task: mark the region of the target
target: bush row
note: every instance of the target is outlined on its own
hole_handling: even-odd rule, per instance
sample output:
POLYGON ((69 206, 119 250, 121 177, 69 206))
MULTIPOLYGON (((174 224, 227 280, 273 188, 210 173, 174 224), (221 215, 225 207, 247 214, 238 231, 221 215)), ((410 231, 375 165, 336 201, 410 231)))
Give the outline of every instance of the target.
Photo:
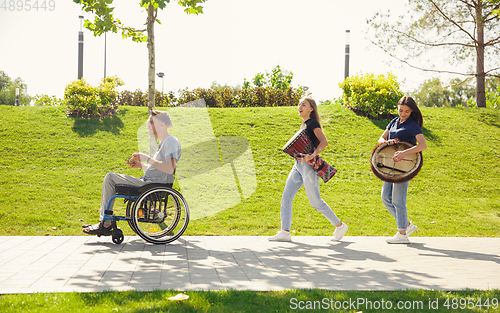
MULTIPOLYGON (((234 90, 229 87, 221 87, 212 89, 198 88, 192 90, 186 89, 179 90, 177 97, 172 91, 163 94, 157 91, 155 97, 155 107, 165 107, 176 106, 200 99, 204 99, 207 107, 216 107, 220 108, 235 107, 263 107, 286 106, 296 106, 305 93, 301 87, 297 89, 290 87, 284 90, 268 87, 258 87, 234 90)), ((124 91, 120 92, 113 103, 115 105, 142 106, 147 106, 148 94, 140 90, 133 91, 124 91)))
MULTIPOLYGON (((113 105, 136 106, 147 106, 148 100, 148 93, 138 89, 133 92, 127 90, 120 92, 112 103, 113 105)), ((176 100, 175 95, 171 92, 164 94, 156 90, 155 97, 155 107, 163 107, 176 106, 176 100)))

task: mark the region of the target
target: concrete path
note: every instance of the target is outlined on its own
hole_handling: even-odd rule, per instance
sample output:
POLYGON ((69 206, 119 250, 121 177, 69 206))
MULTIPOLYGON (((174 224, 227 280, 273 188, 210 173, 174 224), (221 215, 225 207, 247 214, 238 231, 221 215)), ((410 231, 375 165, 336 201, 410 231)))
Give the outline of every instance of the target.
POLYGON ((294 288, 320 288, 332 290, 371 290, 424 289, 459 290, 467 288, 480 289, 500 289, 500 238, 469 238, 411 237, 412 244, 407 245, 388 245, 383 237, 346 237, 340 242, 332 242, 329 237, 294 236, 291 243, 270 242, 264 236, 185 236, 170 245, 151 245, 136 236, 125 237, 124 243, 117 245, 112 243, 110 237, 72 236, 36 237, 6 236, 0 238, 0 293, 71 292, 88 292, 108 290, 152 290, 156 289, 201 290, 235 289, 244 290, 278 290, 294 288))

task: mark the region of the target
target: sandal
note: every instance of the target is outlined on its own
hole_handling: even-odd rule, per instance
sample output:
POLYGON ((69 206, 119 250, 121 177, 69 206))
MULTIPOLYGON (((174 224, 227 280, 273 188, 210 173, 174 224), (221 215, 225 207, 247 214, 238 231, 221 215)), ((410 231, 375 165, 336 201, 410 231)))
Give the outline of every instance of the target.
POLYGON ((82 230, 85 234, 101 236, 101 235, 106 236, 111 236, 112 234, 112 228, 111 224, 109 227, 104 227, 103 223, 101 222, 102 223, 91 225, 90 225, 82 230), (87 230, 89 231, 84 231, 87 230))

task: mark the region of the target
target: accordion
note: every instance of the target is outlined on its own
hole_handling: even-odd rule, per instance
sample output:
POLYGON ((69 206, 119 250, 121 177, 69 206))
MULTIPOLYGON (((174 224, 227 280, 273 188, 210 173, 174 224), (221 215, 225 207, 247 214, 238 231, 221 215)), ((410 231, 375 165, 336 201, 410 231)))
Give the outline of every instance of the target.
MULTIPOLYGON (((314 145, 307 134, 303 129, 299 131, 284 145, 283 150, 286 153, 295 158, 299 158, 301 154, 308 154, 313 153, 315 149, 314 145)), ((336 174, 337 170, 326 162, 320 157, 316 156, 315 158, 308 161, 312 168, 315 170, 325 183, 327 182, 336 174)))

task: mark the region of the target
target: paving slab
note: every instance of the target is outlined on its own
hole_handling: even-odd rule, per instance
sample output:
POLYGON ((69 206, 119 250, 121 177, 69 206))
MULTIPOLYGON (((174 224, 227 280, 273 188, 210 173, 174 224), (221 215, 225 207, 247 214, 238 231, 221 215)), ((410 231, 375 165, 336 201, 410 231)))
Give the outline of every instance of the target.
POLYGON ((331 237, 315 236, 294 236, 292 242, 270 242, 265 236, 185 236, 168 245, 155 245, 147 243, 137 236, 127 236, 121 245, 113 244, 110 237, 70 236, 0 236, 0 294, 50 292, 96 292, 108 290, 128 290, 149 291, 158 289, 193 290, 217 290, 226 289, 267 291, 300 288, 317 288, 333 290, 395 290, 418 289, 454 290, 473 289, 500 289, 500 238, 411 237, 411 244, 391 245, 385 242, 386 237, 345 236, 341 242, 331 242, 331 237))

